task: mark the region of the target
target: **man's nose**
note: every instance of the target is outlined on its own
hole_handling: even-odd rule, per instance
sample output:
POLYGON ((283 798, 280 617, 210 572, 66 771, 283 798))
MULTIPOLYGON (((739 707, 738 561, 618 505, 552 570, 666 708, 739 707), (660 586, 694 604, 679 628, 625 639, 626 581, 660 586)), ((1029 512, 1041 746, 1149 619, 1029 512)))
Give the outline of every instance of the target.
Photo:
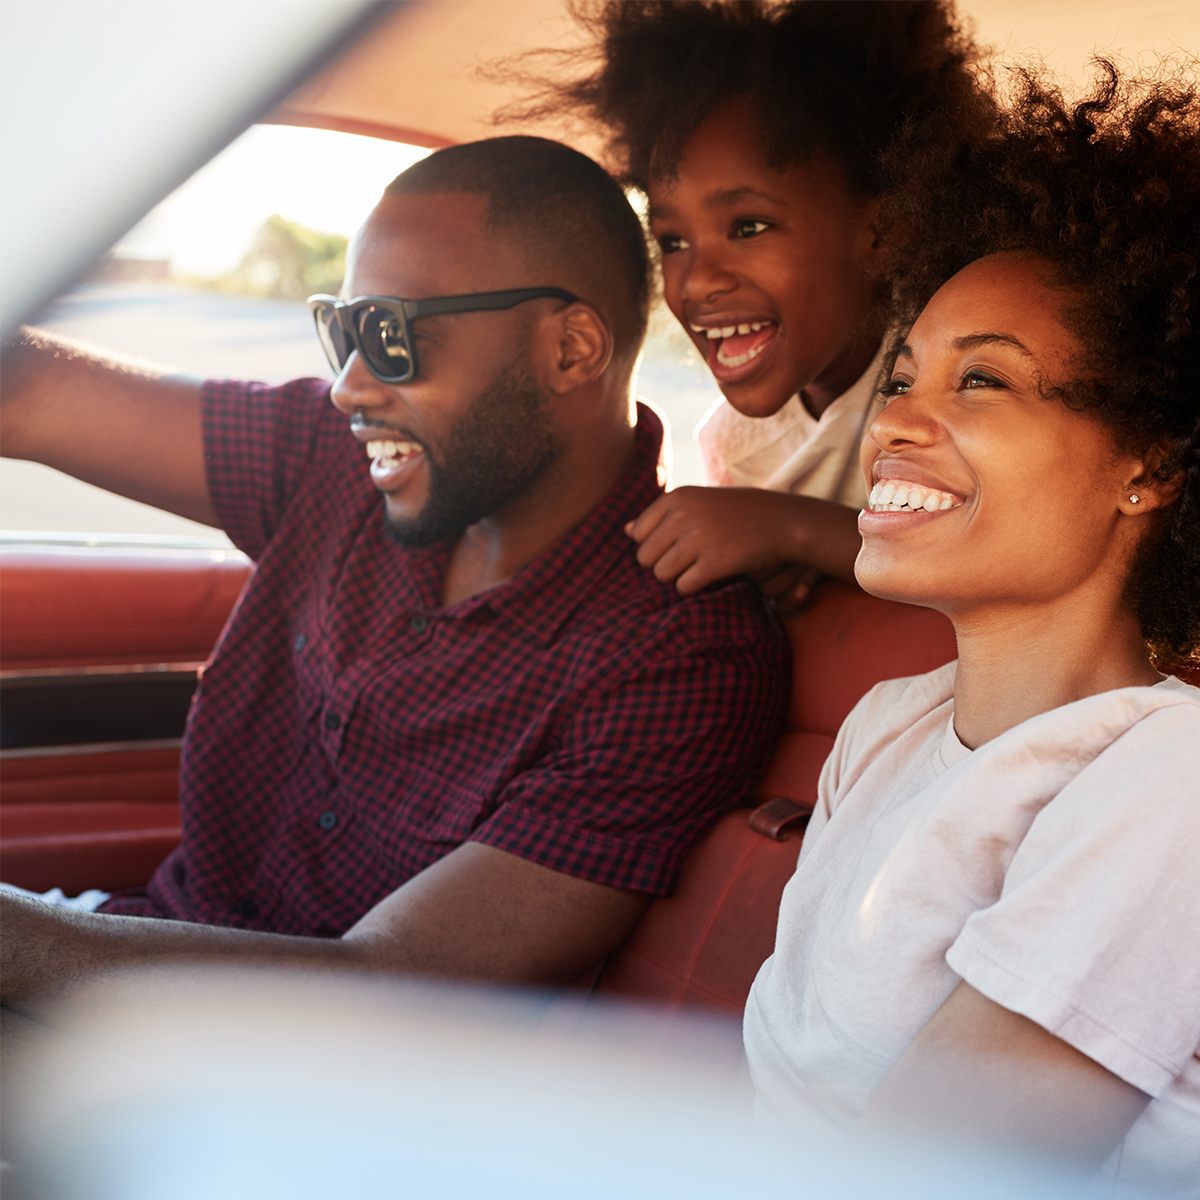
POLYGON ((367 368, 357 350, 352 353, 331 387, 331 400, 340 411, 349 416, 358 411, 377 409, 387 406, 393 399, 389 386, 376 379, 367 368))
POLYGON ((723 245, 705 242, 693 246, 687 260, 681 286, 682 298, 698 303, 706 303, 735 289, 739 280, 730 268, 723 245))

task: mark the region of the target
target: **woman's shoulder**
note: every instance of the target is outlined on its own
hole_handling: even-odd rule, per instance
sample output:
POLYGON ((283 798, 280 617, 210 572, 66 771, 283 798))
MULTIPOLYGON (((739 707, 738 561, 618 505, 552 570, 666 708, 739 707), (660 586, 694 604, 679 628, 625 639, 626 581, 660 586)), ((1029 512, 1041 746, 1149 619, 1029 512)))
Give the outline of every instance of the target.
POLYGON ((873 686, 859 701, 848 717, 846 722, 868 720, 875 724, 882 722, 893 727, 904 727, 951 700, 953 695, 957 661, 952 661, 932 671, 919 675, 884 680, 873 686))
POLYGON ((858 702, 844 721, 837 735, 834 755, 845 767, 856 760, 875 757, 902 738, 906 744, 912 742, 914 733, 921 733, 920 741, 932 729, 942 730, 949 724, 957 662, 952 662, 925 674, 885 680, 872 687, 858 702))
POLYGON ((1200 688, 1172 675, 1168 675, 1158 683, 1152 686, 1163 691, 1186 697, 1200 705, 1200 688))

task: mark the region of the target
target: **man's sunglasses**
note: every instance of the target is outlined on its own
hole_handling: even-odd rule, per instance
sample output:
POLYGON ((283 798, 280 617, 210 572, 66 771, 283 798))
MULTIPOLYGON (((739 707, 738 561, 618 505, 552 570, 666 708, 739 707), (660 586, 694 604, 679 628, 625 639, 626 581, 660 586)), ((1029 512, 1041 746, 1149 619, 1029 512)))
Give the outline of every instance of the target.
POLYGON ((319 340, 333 369, 339 374, 355 349, 376 379, 389 384, 407 383, 416 378, 419 368, 411 323, 419 318, 446 314, 507 309, 533 299, 549 297, 573 303, 579 299, 563 289, 540 287, 413 300, 380 296, 367 296, 345 301, 326 295, 314 295, 308 300, 315 322, 319 340))

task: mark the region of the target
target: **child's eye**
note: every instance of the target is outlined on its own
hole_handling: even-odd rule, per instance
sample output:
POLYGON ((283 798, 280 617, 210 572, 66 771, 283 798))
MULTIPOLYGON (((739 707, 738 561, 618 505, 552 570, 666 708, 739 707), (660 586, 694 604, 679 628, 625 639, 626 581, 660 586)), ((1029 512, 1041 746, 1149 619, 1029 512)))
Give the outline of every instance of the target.
POLYGON ((678 235, 665 234, 658 237, 657 241, 661 254, 668 255, 687 248, 688 244, 685 238, 678 235))
POLYGON ((737 239, 743 239, 755 237, 772 227, 771 223, 763 220, 747 218, 734 221, 732 232, 733 237, 737 239))
POLYGON ((911 381, 902 377, 894 377, 884 382, 879 389, 879 395, 887 399, 906 393, 910 390, 912 385, 911 381))

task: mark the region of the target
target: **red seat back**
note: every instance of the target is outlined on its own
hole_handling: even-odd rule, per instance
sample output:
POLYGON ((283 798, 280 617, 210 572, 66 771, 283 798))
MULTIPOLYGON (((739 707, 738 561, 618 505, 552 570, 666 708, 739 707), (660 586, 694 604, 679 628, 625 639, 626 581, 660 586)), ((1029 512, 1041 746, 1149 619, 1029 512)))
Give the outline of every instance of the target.
MULTIPOLYGON (((611 957, 596 987, 601 992, 634 1000, 664 1003, 673 1008, 695 1003, 740 1013, 758 968, 772 950, 781 893, 795 866, 802 835, 793 832, 778 842, 751 829, 747 809, 737 809, 723 816, 690 853, 673 896, 655 900, 628 939, 611 957)), ((883 679, 926 672, 955 657, 954 633, 947 619, 932 611, 870 597, 848 585, 832 582, 821 585, 804 611, 786 620, 795 660, 788 726, 757 792, 760 800, 783 796, 808 809, 815 801, 818 776, 840 725, 862 694, 883 679)))
MULTIPOLYGON (((0 687, 6 691, 51 681, 69 697, 85 678, 140 672, 193 675, 196 665, 206 660, 251 569, 245 557, 232 551, 33 545, 0 550, 0 613, 3 623, 0 687)), ((94 886, 109 889, 143 884, 179 839, 178 740, 77 745, 35 745, 0 750, 0 853, 4 881, 39 891, 58 885, 70 893, 94 886)))

